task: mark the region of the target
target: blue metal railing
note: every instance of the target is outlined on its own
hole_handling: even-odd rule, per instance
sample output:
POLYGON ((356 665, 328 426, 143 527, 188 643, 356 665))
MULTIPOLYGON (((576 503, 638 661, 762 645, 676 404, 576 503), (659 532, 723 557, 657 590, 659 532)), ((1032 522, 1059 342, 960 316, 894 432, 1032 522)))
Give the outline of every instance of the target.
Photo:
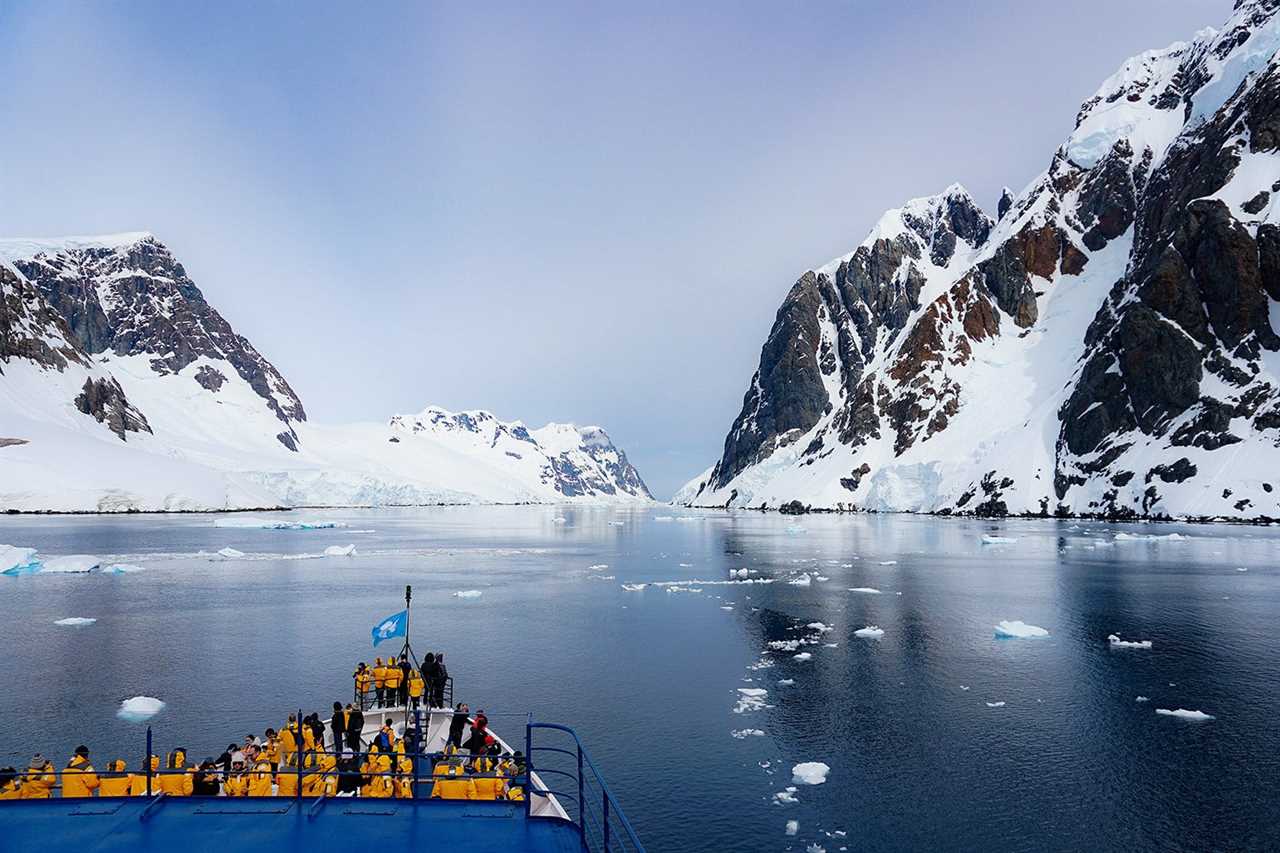
POLYGON ((526 729, 526 753, 530 778, 525 812, 533 817, 551 817, 531 814, 534 796, 552 794, 579 830, 585 850, 595 852, 633 851, 644 853, 644 847, 573 728, 557 724, 528 721, 526 729), (572 738, 571 748, 534 744, 534 730, 556 732, 572 738), (550 776, 567 779, 576 786, 576 793, 550 789, 534 781, 535 773, 540 780, 550 776), (535 758, 535 754, 549 756, 549 761, 545 763, 535 758))

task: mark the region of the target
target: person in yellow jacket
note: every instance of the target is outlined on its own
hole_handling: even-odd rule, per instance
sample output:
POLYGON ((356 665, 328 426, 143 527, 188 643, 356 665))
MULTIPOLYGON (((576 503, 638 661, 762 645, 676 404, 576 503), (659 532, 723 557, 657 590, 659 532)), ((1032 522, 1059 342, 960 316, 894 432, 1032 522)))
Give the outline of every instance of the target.
MULTIPOLYGON (((193 790, 193 779, 194 769, 186 765, 186 749, 180 747, 171 751, 166 762, 165 772, 159 776, 159 789, 169 797, 190 796, 193 790)), ((153 780, 152 787, 153 793, 156 789, 156 781, 153 780)))
POLYGON ((413 799, 413 762, 405 753, 404 741, 402 740, 395 744, 395 767, 397 774, 395 778, 395 796, 398 798, 413 799))
POLYGON ((76 749, 67 766, 62 773, 62 797, 67 798, 74 798, 91 797, 98 788, 100 783, 96 772, 89 759, 89 751, 86 745, 80 745, 76 749))
POLYGON ((335 796, 337 792, 338 779, 336 758, 332 752, 322 751, 317 753, 317 760, 318 780, 315 790, 316 796, 335 796))
POLYGON ((384 669, 385 703, 388 706, 400 706, 400 690, 404 676, 403 672, 394 660, 389 660, 384 669))
POLYGON ((297 771, 299 754, 295 753, 280 764, 276 779, 276 795, 283 797, 296 797, 299 789, 299 775, 297 771))
POLYGON ((238 751, 232 754, 230 771, 223 784, 223 793, 228 797, 244 797, 248 795, 249 789, 249 776, 245 769, 244 754, 238 751))
POLYGON ((121 759, 116 759, 109 762, 106 771, 100 777, 99 797, 113 797, 128 796, 130 792, 131 779, 129 774, 125 772, 127 764, 121 759))
MULTIPOLYGON (((147 775, 145 771, 140 773, 131 774, 129 778, 130 782, 129 792, 130 796, 147 796, 147 775)), ((151 790, 153 795, 160 792, 159 782, 160 760, 159 755, 151 755, 149 763, 152 776, 151 781, 151 790)))
POLYGON ((277 734, 277 740, 279 747, 279 764, 282 765, 290 761, 299 748, 299 725, 294 714, 290 714, 287 723, 277 734))
POLYGON ((465 775, 461 762, 450 762, 445 776, 436 775, 431 797, 449 800, 472 800, 477 799, 475 787, 471 779, 465 775))
MULTIPOLYGON (((358 696, 362 701, 371 689, 373 682, 373 677, 372 672, 365 662, 360 662, 353 675, 358 696)), ((363 700, 360 704, 363 706, 363 700)))
POLYGON ((20 775, 16 768, 9 766, 0 769, 0 800, 19 799, 21 790, 19 777, 20 775))
POLYGON ((302 757, 304 772, 302 779, 302 795, 306 797, 313 797, 322 795, 324 779, 320 771, 321 765, 319 753, 313 749, 303 753, 302 757))
POLYGON ((425 692, 425 682, 421 675, 417 669, 411 669, 409 674, 408 683, 408 689, 409 703, 411 707, 416 709, 420 706, 422 697, 425 692))
POLYGON ((266 741, 258 750, 258 755, 251 760, 255 762, 257 757, 259 757, 268 762, 271 766, 272 772, 274 773, 281 759, 281 755, 282 751, 279 739, 274 729, 266 729, 266 741))
POLYGON ((390 776, 392 765, 390 755, 380 751, 376 745, 371 745, 365 761, 361 767, 361 772, 364 777, 360 793, 362 797, 387 798, 392 797, 393 782, 390 776))
POLYGON ((272 786, 273 776, 272 765, 264 758, 260 758, 254 766, 252 771, 248 775, 248 789, 247 796, 252 797, 269 797, 273 795, 272 786))
POLYGON ((380 657, 376 657, 375 662, 371 670, 375 694, 375 706, 380 707, 384 705, 385 695, 385 684, 386 670, 380 657))
POLYGON ((22 780, 21 786, 20 799, 46 799, 52 797, 52 789, 57 785, 57 774, 52 763, 37 753, 33 758, 22 780))
POLYGON ((476 794, 475 798, 481 800, 496 800, 505 798, 506 788, 506 780, 496 771, 496 761, 485 757, 481 757, 476 759, 473 765, 473 784, 476 794))

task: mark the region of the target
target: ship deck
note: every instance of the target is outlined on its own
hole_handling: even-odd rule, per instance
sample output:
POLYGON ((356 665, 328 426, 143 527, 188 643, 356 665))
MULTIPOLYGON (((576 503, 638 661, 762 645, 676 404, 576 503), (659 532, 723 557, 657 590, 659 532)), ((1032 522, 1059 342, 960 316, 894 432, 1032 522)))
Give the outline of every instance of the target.
POLYGON ((270 850, 274 853, 364 850, 446 850, 485 853, 492 851, 528 851, 532 853, 582 852, 584 843, 575 824, 558 818, 527 818, 519 803, 408 799, 328 798, 324 800, 279 798, 121 798, 22 800, 3 804, 3 848, 7 851, 48 851, 52 842, 58 850, 144 852, 182 850, 186 853, 225 853, 236 850, 270 850))

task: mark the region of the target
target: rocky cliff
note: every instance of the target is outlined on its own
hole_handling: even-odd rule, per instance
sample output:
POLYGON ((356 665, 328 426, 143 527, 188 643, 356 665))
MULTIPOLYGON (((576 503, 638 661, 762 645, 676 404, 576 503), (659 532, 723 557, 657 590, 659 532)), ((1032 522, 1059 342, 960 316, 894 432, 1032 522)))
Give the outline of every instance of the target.
POLYGON ((793 501, 818 507, 996 515, 1009 513, 1161 517, 1280 517, 1280 252, 1280 69, 1277 0, 1240 0, 1224 28, 1130 59, 1079 109, 1074 131, 1026 190, 1001 195, 993 222, 958 185, 887 213, 853 253, 802 275, 784 300, 718 464, 680 493, 686 502, 703 505, 777 506, 793 501))

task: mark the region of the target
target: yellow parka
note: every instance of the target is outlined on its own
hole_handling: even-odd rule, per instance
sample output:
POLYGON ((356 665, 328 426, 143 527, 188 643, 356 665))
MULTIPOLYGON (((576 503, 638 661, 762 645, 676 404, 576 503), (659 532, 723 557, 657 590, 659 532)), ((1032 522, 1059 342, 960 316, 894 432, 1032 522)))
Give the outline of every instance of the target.
POLYGON ((367 667, 363 670, 357 670, 354 674, 357 689, 361 695, 368 692, 373 681, 373 677, 371 671, 367 667))
MULTIPOLYGON (((166 766, 166 772, 159 777, 159 789, 169 797, 190 796, 193 790, 193 769, 186 766, 186 752, 181 749, 176 749, 170 753, 166 766)), ((153 792, 156 788, 156 783, 153 779, 153 792)))
POLYGON ((298 750, 297 725, 296 721, 292 721, 278 732, 277 737, 280 753, 278 764, 286 761, 298 750))
POLYGON ((17 778, 15 778, 0 785, 0 800, 8 800, 20 798, 21 792, 21 788, 17 778))
MULTIPOLYGON (((147 792, 147 776, 145 772, 130 775, 130 796, 145 796, 147 792)), ((152 772, 152 794, 160 792, 159 781, 160 757, 153 754, 150 759, 150 768, 152 772)))
POLYGON ((110 761, 107 767, 107 772, 100 777, 99 797, 127 796, 130 794, 131 782, 131 776, 125 772, 127 764, 121 759, 110 761))
POLYGON ((69 762, 62 775, 62 797, 67 798, 74 798, 91 797, 99 785, 99 780, 94 768, 86 757, 76 754, 69 762))
POLYGON ((449 800, 476 800, 476 791, 472 780, 463 774, 463 768, 456 764, 450 764, 447 769, 447 776, 437 776, 433 786, 431 797, 449 800))
POLYGON ((306 797, 320 796, 322 792, 323 778, 319 773, 320 767, 319 757, 313 749, 303 754, 303 768, 307 771, 302 778, 302 794, 306 797))
POLYGON ((332 753, 324 752, 318 754, 318 769, 320 773, 316 795, 335 796, 337 792, 338 776, 336 771, 337 765, 336 757, 332 753))
POLYGON ((424 695, 425 687, 425 683, 419 672, 415 669, 410 671, 408 685, 408 693, 411 698, 419 698, 424 695))
POLYGON ((242 772, 237 772, 233 771, 228 776, 223 784, 223 793, 228 797, 247 797, 249 790, 249 774, 242 772))
POLYGON ((375 663, 372 670, 375 687, 380 688, 384 686, 387 671, 382 662, 381 657, 375 659, 375 663))
POLYGON ((31 767, 24 773, 19 799, 43 799, 52 797, 52 790, 57 783, 57 774, 51 762, 46 761, 42 768, 31 767))
POLYGON ((404 679, 404 674, 402 669, 393 661, 389 661, 385 669, 385 686, 390 689, 398 689, 404 679))
POLYGON ((260 759, 255 765, 249 776, 248 787, 248 797, 272 797, 272 775, 271 766, 268 761, 260 759))

